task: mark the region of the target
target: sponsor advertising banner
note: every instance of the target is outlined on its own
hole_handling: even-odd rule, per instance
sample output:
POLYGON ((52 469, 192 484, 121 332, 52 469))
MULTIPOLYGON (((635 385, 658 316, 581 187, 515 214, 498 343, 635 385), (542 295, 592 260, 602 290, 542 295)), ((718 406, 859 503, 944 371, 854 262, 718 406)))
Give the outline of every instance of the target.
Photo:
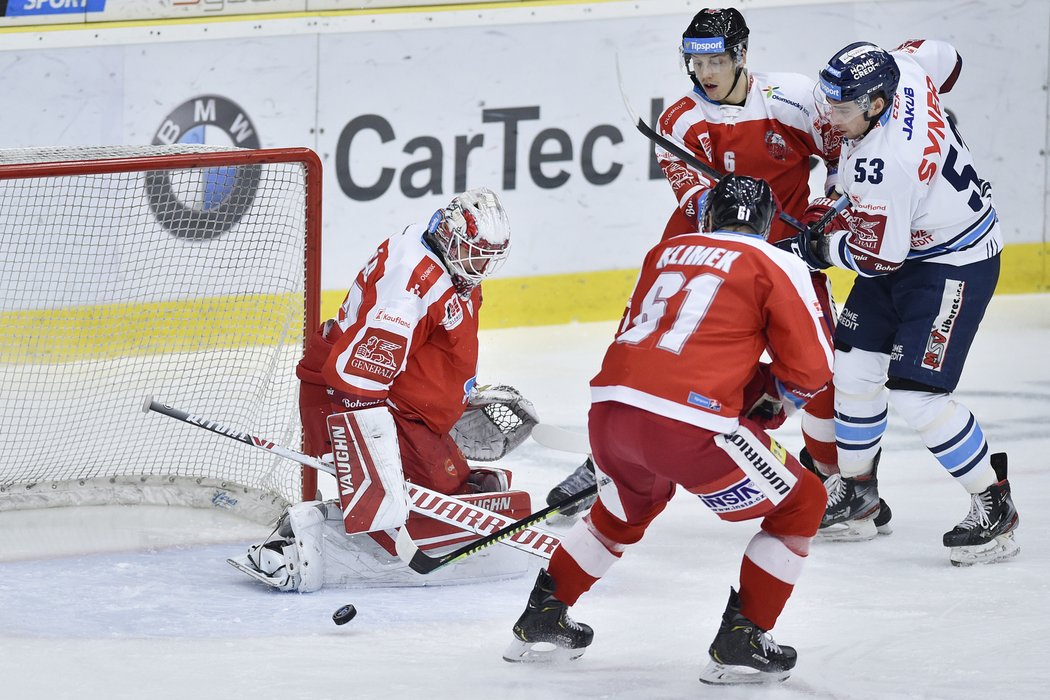
MULTIPOLYGON (((388 8, 435 6, 435 0, 0 0, 0 27, 31 24, 101 22, 132 20, 175 19, 189 17, 210 17, 316 11, 377 10, 388 8)), ((485 0, 486 4, 505 2, 520 2, 520 0, 485 0)))
MULTIPOLYGON (((648 120, 692 86, 678 62, 677 43, 696 3, 672 12, 655 3, 623 3, 617 14, 585 14, 576 6, 430 13, 424 22, 404 14, 215 24, 212 39, 201 25, 112 29, 70 38, 71 47, 0 48, 0 74, 7 100, 0 116, 2 146, 198 142, 254 147, 307 146, 316 149, 325 164, 323 289, 343 289, 376 244, 414 221, 422 222, 465 187, 486 185, 500 192, 513 222, 513 252, 500 277, 633 269, 659 236, 675 202, 651 155, 652 149, 625 112, 616 79, 617 56, 633 107, 648 120)), ((752 34, 749 64, 760 72, 791 71, 814 75, 840 45, 862 38, 891 47, 910 37, 942 37, 955 42, 967 61, 959 85, 945 100, 971 144, 983 178, 993 183, 1007 243, 1040 242, 1044 236, 1046 156, 1038 151, 1047 135, 1047 107, 1035 86, 1047 82, 1046 32, 1050 24, 1050 4, 1028 2, 1017 8, 1010 46, 987 41, 987 27, 999 14, 995 3, 955 5, 951 0, 934 0, 915 7, 905 3, 855 3, 749 9, 752 34), (1012 104, 1006 124, 1003 104, 1012 104)))

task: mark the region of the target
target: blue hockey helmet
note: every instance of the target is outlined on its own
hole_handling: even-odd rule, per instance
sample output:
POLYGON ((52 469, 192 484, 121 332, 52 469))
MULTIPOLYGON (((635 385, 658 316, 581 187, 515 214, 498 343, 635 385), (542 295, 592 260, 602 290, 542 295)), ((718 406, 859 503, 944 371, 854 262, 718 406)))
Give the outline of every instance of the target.
POLYGON ((891 103, 900 79, 900 72, 895 60, 888 52, 869 42, 854 42, 838 51, 819 74, 819 86, 825 97, 841 102, 855 102, 865 112, 869 109, 873 98, 880 95, 891 103))

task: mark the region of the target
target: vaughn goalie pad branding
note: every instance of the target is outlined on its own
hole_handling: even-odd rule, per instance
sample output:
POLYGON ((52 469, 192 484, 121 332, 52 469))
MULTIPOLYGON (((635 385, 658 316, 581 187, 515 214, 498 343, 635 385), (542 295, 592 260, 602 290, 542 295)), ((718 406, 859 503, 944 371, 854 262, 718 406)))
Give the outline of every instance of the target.
POLYGON ((359 411, 330 415, 327 420, 333 451, 339 497, 346 532, 350 534, 388 529, 404 525, 408 514, 407 490, 402 472, 395 428, 388 410, 384 406, 359 411))

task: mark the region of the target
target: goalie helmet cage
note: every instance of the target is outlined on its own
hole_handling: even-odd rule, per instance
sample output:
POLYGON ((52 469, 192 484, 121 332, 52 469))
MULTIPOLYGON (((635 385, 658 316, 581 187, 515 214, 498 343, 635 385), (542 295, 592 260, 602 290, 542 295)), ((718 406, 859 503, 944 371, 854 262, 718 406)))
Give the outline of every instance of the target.
POLYGON ((0 152, 0 511, 53 506, 144 503, 224 508, 253 520, 267 521, 316 488, 316 477, 273 455, 145 415, 140 409, 145 396, 197 410, 232 427, 295 445, 302 441, 294 370, 306 336, 319 324, 320 268, 321 165, 316 153, 306 148, 249 150, 175 144, 171 146, 19 149, 0 152))

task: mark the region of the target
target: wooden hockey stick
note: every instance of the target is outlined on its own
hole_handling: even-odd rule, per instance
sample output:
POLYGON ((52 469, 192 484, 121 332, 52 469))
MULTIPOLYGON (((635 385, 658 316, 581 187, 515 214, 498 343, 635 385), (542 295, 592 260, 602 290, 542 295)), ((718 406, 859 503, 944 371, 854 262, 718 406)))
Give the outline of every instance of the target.
MULTIPOLYGON (((678 157, 684 162, 717 182, 722 179, 724 175, 689 151, 655 130, 636 113, 627 97, 617 55, 615 65, 618 84, 625 107, 635 126, 646 138, 678 157)), ((836 200, 835 204, 816 221, 808 227, 798 220, 782 211, 778 212, 780 219, 799 232, 821 232, 833 218, 849 205, 849 198, 843 195, 836 200)))
MULTIPOLYGON (((503 536, 500 540, 502 544, 548 560, 560 541, 554 534, 528 527, 534 520, 524 526, 504 515, 418 485, 408 483, 409 508, 413 511, 483 537, 502 532, 509 527, 518 526, 512 537, 503 536)), ((335 475, 334 465, 306 454, 283 447, 273 442, 232 428, 156 401, 150 396, 145 399, 142 409, 144 413, 153 411, 223 436, 272 453, 316 470, 335 475)), ((402 527, 401 532, 407 532, 407 528, 402 527)))
POLYGON ((400 558, 407 563, 410 568, 420 574, 428 574, 441 567, 469 556, 493 544, 504 542, 529 529, 531 525, 545 520, 565 508, 597 493, 598 485, 596 484, 513 523, 475 542, 467 544, 443 555, 434 557, 421 552, 405 528, 401 528, 396 539, 396 550, 400 558))

